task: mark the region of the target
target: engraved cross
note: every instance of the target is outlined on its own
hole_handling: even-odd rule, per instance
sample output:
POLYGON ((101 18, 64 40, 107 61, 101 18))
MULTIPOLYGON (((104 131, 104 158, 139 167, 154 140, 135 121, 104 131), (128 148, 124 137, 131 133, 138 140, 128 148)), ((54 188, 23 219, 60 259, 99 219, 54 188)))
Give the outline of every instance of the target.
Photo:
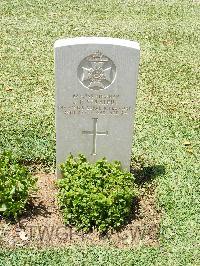
POLYGON ((93 120, 93 130, 91 131, 82 131, 82 134, 92 135, 93 137, 93 144, 92 155, 96 155, 96 144, 97 136, 100 135, 108 135, 108 131, 102 132, 97 130, 97 122, 98 118, 92 118, 93 120))

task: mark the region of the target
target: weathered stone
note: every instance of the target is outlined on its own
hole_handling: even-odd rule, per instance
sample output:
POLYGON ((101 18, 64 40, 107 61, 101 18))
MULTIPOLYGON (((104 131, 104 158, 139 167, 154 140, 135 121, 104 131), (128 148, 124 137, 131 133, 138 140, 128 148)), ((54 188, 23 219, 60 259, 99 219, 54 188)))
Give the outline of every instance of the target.
POLYGON ((62 39, 55 42, 55 63, 56 85, 56 138, 57 164, 62 163, 71 152, 74 156, 83 153, 92 162, 105 156, 109 160, 117 160, 121 161, 123 167, 129 170, 132 144, 134 114, 135 108, 137 79, 138 71, 140 50, 137 42, 111 38, 81 37, 82 38, 62 39))

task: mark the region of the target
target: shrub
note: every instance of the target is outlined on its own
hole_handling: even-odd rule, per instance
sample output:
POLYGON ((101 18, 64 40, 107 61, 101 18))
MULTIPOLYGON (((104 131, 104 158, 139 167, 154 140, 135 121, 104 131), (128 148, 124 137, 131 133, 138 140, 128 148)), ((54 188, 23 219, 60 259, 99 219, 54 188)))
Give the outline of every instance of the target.
POLYGON ((24 208, 28 198, 30 192, 35 188, 36 178, 31 176, 31 175, 26 168, 18 163, 10 152, 2 152, 0 155, 0 212, 6 217, 10 216, 15 218, 21 213, 24 208))
POLYGON ((79 155, 76 159, 71 154, 66 161, 66 162, 60 165, 61 173, 63 178, 59 179, 57 183, 59 189, 58 198, 58 202, 63 214, 64 221, 66 224, 75 225, 79 229, 87 231, 95 227, 99 232, 104 232, 112 228, 116 229, 122 225, 130 214, 131 213, 133 200, 137 193, 137 189, 134 183, 134 177, 128 172, 121 170, 120 162, 109 163, 105 158, 96 162, 95 164, 90 164, 83 155, 79 155))

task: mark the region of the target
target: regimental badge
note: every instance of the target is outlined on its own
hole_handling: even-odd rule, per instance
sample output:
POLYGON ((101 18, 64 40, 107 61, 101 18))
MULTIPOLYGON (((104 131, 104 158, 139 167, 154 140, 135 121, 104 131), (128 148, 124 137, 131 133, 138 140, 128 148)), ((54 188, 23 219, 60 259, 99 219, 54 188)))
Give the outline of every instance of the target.
POLYGON ((116 67, 112 60, 106 56, 104 55, 99 51, 95 52, 95 53, 91 54, 83 59, 80 63, 78 67, 78 78, 81 84, 85 87, 89 89, 96 90, 100 90, 108 88, 114 81, 116 76, 116 67))

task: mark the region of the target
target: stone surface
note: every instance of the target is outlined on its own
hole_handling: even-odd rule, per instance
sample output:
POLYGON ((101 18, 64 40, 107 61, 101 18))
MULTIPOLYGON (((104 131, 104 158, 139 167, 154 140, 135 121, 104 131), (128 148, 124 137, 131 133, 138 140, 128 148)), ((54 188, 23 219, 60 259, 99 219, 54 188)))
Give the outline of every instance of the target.
POLYGON ((56 86, 56 142, 57 164, 62 163, 71 152, 74 156, 83 153, 92 162, 105 156, 109 160, 120 160, 123 168, 130 169, 130 162, 132 143, 134 114, 135 108, 137 79, 140 53, 139 43, 120 39, 107 38, 85 37, 83 38, 62 39, 55 42, 55 64, 56 86))

